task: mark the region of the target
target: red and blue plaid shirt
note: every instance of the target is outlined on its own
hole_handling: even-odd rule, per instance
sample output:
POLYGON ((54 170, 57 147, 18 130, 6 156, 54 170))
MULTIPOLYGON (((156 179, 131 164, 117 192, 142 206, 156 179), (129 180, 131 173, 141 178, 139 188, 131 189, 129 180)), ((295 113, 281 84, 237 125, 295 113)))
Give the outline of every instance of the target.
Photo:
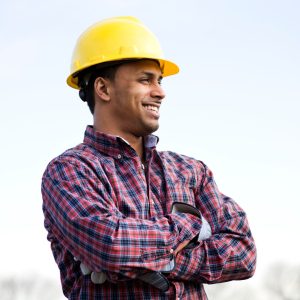
POLYGON ((214 181, 211 171, 200 161, 171 152, 158 152, 155 147, 158 139, 152 134, 144 139, 146 159, 145 168, 136 152, 122 138, 96 132, 88 125, 83 143, 67 151, 49 163, 42 180, 43 209, 48 237, 55 260, 60 270, 63 293, 70 299, 207 299, 202 283, 215 283, 250 278, 255 271, 256 251, 245 213, 233 200, 220 193, 214 181), (138 273, 143 270, 157 271, 161 269, 173 259, 173 251, 181 242, 192 239, 199 233, 201 226, 199 219, 189 214, 171 214, 171 207, 174 202, 184 202, 198 208, 211 226, 212 235, 209 239, 199 242, 193 247, 184 249, 177 254, 175 268, 167 276, 171 286, 167 292, 162 292, 154 287, 136 278, 138 273), (82 275, 80 268, 80 261, 96 272, 104 272, 108 279, 102 284, 94 284, 89 275, 82 275))

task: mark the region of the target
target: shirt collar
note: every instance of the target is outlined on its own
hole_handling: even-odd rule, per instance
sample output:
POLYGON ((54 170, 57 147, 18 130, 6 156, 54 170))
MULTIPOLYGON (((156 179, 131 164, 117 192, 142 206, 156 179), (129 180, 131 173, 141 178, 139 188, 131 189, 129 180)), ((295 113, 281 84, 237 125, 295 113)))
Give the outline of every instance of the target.
MULTIPOLYGON (((93 126, 87 126, 84 137, 84 143, 91 146, 101 152, 109 155, 113 157, 118 158, 122 155, 133 156, 137 155, 135 151, 126 140, 121 137, 100 132, 94 130, 93 126)), ((144 147, 147 149, 155 148, 158 142, 159 138, 154 135, 149 135, 144 138, 144 147)))

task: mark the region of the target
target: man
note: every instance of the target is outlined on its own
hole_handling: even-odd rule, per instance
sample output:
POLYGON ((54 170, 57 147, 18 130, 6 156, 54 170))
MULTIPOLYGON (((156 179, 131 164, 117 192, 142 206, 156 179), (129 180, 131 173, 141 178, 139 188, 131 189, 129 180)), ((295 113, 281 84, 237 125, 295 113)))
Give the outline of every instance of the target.
POLYGON ((46 228, 54 257, 60 270, 63 292, 68 299, 207 299, 202 283, 214 283, 250 278, 255 272, 256 250, 244 211, 231 199, 220 193, 214 181, 212 173, 203 162, 171 152, 160 152, 156 150, 157 137, 151 134, 158 129, 159 109, 165 95, 160 83, 163 77, 177 73, 179 68, 173 63, 164 59, 157 38, 138 20, 131 17, 119 17, 105 20, 96 24, 85 31, 78 40, 72 59, 71 74, 66 81, 69 85, 80 90, 80 97, 87 102, 93 115, 94 125, 87 127, 83 143, 67 151, 49 163, 42 180, 43 208, 46 228))

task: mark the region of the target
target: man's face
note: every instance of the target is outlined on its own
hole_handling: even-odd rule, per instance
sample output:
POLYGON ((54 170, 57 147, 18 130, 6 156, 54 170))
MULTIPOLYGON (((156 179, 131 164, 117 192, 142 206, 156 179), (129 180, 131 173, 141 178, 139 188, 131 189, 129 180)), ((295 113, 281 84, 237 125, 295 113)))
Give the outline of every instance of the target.
POLYGON ((115 133, 122 134, 125 136, 132 135, 138 137, 147 135, 157 130, 159 126, 159 110, 162 100, 165 96, 160 84, 161 83, 162 75, 160 67, 155 61, 147 60, 141 60, 141 61, 124 64, 117 69, 114 80, 110 82, 110 114, 112 127, 115 133))

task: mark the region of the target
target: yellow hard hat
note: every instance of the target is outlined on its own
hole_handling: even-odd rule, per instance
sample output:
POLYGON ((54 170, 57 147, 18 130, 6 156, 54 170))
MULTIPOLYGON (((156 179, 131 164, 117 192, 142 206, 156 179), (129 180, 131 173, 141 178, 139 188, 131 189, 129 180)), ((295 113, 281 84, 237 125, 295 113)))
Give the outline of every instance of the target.
POLYGON ((163 77, 175 74, 179 72, 178 66, 174 63, 165 59, 159 43, 157 39, 151 31, 136 18, 127 16, 125 17, 116 17, 107 19, 97 23, 87 29, 78 39, 73 54, 71 64, 71 73, 67 79, 67 84, 74 88, 79 89, 78 82, 78 74, 82 71, 92 66, 105 63, 129 59, 153 59, 159 61, 163 77))

